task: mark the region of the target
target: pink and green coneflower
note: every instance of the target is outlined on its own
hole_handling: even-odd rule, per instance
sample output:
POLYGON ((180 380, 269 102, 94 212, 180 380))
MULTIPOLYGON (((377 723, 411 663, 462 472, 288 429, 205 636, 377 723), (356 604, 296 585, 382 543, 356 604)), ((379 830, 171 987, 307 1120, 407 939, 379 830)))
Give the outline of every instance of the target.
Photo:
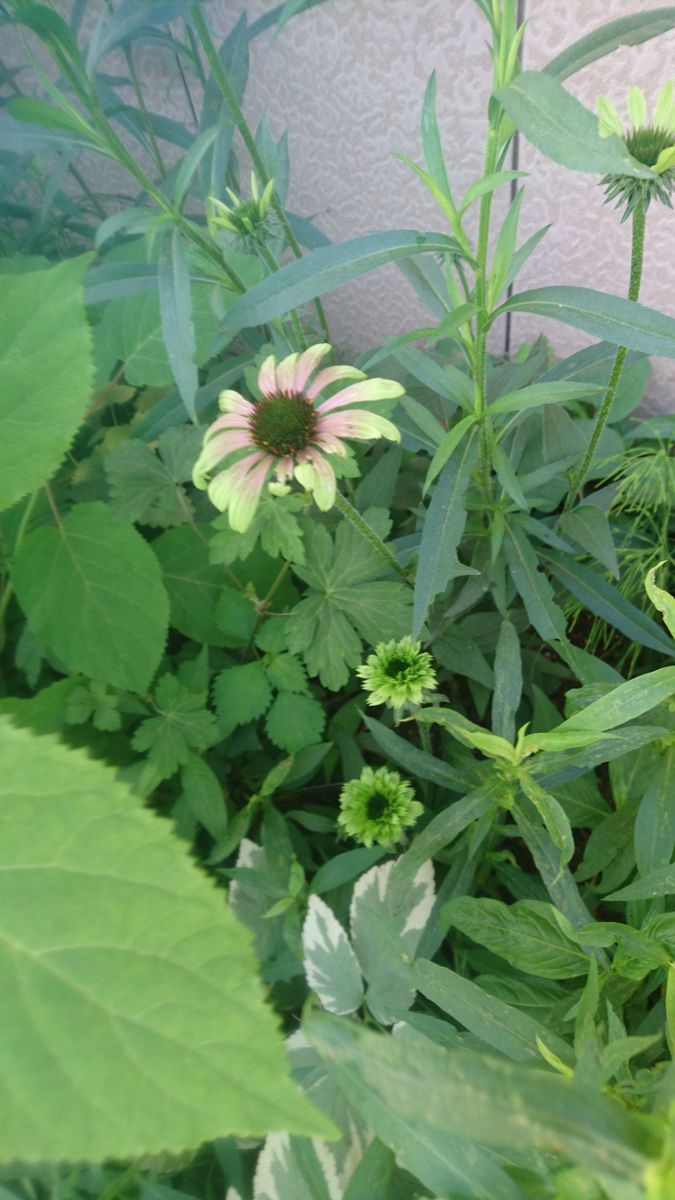
POLYGON ((351 406, 396 398, 405 390, 395 381, 377 378, 368 380, 362 371, 350 366, 335 366, 316 371, 331 346, 321 343, 277 361, 271 355, 263 362, 258 375, 259 400, 253 403, 231 389, 222 392, 218 401, 223 414, 206 430, 203 447, 193 471, 194 485, 207 491, 214 506, 227 514, 232 529, 244 533, 253 519, 264 486, 273 480, 284 486, 294 479, 311 494, 319 508, 327 512, 336 501, 336 476, 327 455, 348 456, 344 438, 367 440, 384 437, 397 442, 401 437, 394 423, 366 408, 351 406), (348 384, 326 397, 326 389, 343 380, 348 384))

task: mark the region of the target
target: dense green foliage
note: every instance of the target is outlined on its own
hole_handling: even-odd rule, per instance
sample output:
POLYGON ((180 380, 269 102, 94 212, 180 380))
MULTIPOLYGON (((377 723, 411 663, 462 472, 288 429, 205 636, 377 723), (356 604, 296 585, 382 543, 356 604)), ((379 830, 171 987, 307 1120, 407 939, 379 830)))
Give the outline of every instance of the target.
MULTIPOLYGON (((3 998, 0 1181, 5 1200, 217 1200, 667 1200, 675 1194, 675 606, 665 568, 673 522, 673 416, 640 419, 651 354, 675 358, 675 319, 638 303, 649 202, 670 201, 675 105, 668 84, 656 103, 663 157, 650 166, 565 90, 560 81, 623 44, 639 44, 675 26, 675 8, 609 22, 539 72, 521 72, 514 0, 477 0, 492 46, 484 175, 456 199, 443 151, 432 75, 421 107, 422 166, 410 163, 439 206, 438 232, 380 231, 335 246, 305 217, 287 211, 289 156, 264 119, 253 132, 242 110, 251 40, 322 0, 288 0, 252 25, 242 16, 220 47, 211 40, 206 4, 124 0, 83 36, 84 3, 51 7, 8 0, 1 19, 24 38, 27 68, 5 71, 0 131, 0 371, 0 976, 3 998), (573 286, 518 290, 518 275, 547 230, 519 243, 519 219, 526 192, 508 157, 517 130, 562 167, 596 173, 633 222, 628 297, 573 286), (395 263, 430 312, 429 322, 342 366, 335 364, 321 296, 385 263, 395 263), (594 336, 595 344, 560 361, 542 336, 507 359, 488 353, 488 334, 500 314, 521 311, 557 319, 594 336), (179 69, 193 103, 193 128, 154 113, 135 66, 141 45, 179 69), (117 191, 96 190, 95 154, 117 165, 117 191), (504 220, 495 229, 491 204, 498 188, 511 193, 504 220)), ((630 119, 640 128, 644 99, 631 90, 630 119)))

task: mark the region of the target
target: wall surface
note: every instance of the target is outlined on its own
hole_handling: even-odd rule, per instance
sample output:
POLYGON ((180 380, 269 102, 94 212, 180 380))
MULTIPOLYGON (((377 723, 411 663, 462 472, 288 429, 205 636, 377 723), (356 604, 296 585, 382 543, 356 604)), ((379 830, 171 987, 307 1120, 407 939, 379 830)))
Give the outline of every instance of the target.
MULTIPOLYGON (((433 69, 437 74, 439 120, 454 192, 459 194, 480 175, 490 68, 485 49, 485 23, 472 0, 328 0, 291 21, 275 40, 267 33, 254 42, 247 105, 252 118, 266 108, 275 134, 288 130, 292 172, 289 202, 295 211, 315 215, 319 225, 335 242, 383 228, 444 229, 443 221, 421 183, 395 155, 404 154, 420 162, 419 115, 426 82, 433 69)), ((521 276, 519 287, 573 283, 619 293, 627 286, 630 230, 604 202, 596 176, 573 173, 548 161, 524 140, 520 150, 520 168, 529 172, 521 227, 523 239, 545 224, 553 225, 521 276)), ((326 300, 334 339, 346 349, 359 350, 426 323, 428 316, 397 268, 391 266, 338 291, 326 300)), ((539 69, 570 43, 608 20, 654 7, 654 0, 526 0, 525 68, 539 69)), ((629 83, 641 85, 651 104, 675 61, 675 30, 641 46, 622 48, 572 77, 565 86, 591 108, 598 93, 606 93, 623 112, 629 83)), ((657 204, 649 210, 643 302, 675 316, 675 213, 657 204)), ((545 331, 557 351, 565 354, 591 341, 570 328, 522 314, 514 320, 514 343, 545 331)), ((655 359, 649 393, 655 407, 675 410, 675 362, 655 359)), ((273 6, 261 0, 231 4, 213 0, 208 10, 223 34, 231 24, 233 11, 247 9, 251 20, 273 6)))
MULTIPOLYGON (((448 231, 421 181, 396 155, 420 161, 419 118, 425 86, 432 69, 437 72, 438 116, 454 193, 458 196, 480 176, 490 75, 485 23, 473 0, 327 0, 290 21, 277 37, 268 31, 254 40, 245 108, 254 124, 265 109, 276 138, 287 129, 291 162, 290 208, 311 216, 334 242, 373 231, 400 228, 448 231)), ((520 167, 529 173, 521 226, 522 240, 546 223, 552 226, 520 277, 518 287, 573 283, 623 294, 627 285, 630 230, 604 202, 596 176, 573 173, 548 161, 523 139, 520 148, 520 167)), ((397 334, 427 324, 429 316, 398 269, 391 265, 325 298, 333 339, 343 353, 361 351, 397 334)), ((608 20, 655 7, 659 0, 524 0, 528 22, 524 45, 524 66, 538 69, 575 40, 608 20)), ((650 105, 675 62, 675 30, 640 46, 622 48, 572 77, 565 86, 589 107, 602 91, 624 112, 627 87, 633 82, 645 89, 650 105)), ((642 301, 675 317, 675 212, 654 204, 649 213, 642 301)), ((154 46, 137 53, 138 74, 148 83, 151 107, 190 124, 190 110, 171 55, 154 46)), ((578 332, 544 319, 519 314, 513 321, 514 346, 544 330, 558 354, 568 353, 591 340, 578 332)), ((274 7, 274 0, 202 0, 215 32, 224 38, 244 9, 251 22, 274 7)), ((675 411, 675 361, 655 359, 648 396, 653 407, 675 411)), ((105 11, 104 0, 87 0, 84 28, 91 28, 105 11)), ((508 198, 504 189, 496 195, 495 216, 503 214, 508 198)), ((93 178, 106 182, 106 166, 98 159, 93 178)), ((495 332, 493 350, 503 349, 503 329, 495 332)), ((115 71, 115 55, 109 55, 104 67, 115 71)), ((60 0, 60 6, 69 11, 71 0, 60 0)))

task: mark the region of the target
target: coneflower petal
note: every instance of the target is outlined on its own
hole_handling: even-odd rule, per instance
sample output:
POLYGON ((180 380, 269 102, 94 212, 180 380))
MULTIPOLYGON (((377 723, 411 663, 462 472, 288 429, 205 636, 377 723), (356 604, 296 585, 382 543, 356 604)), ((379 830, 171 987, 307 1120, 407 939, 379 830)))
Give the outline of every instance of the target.
POLYGON ((295 477, 301 485, 311 492, 318 507, 323 511, 328 511, 335 503, 336 481, 334 471, 328 462, 319 451, 310 448, 302 452, 301 459, 295 467, 295 477))
POLYGON ((376 414, 364 409, 351 409, 320 417, 318 431, 319 437, 325 434, 340 437, 354 437, 360 439, 364 439, 384 437, 396 441, 400 441, 400 433, 396 426, 388 420, 376 414))
POLYGON ((323 414, 354 403, 368 403, 386 399, 394 399, 404 394, 404 388, 397 382, 385 379, 376 378, 361 381, 343 389, 317 406, 319 412, 323 414))
POLYGON ((294 389, 294 384, 296 365, 300 355, 296 352, 286 357, 277 365, 276 372, 277 391, 286 394, 290 394, 294 389))
POLYGON ((233 390, 226 389, 220 393, 218 400, 219 406, 222 412, 229 413, 235 413, 245 416, 251 416, 254 410, 254 406, 237 392, 233 390))
POLYGON ((304 389, 304 393, 308 399, 313 400, 324 388, 332 383, 345 379, 362 380, 366 378, 365 374, 356 368, 349 366, 335 366, 325 368, 317 374, 310 386, 304 389))
POLYGON ((267 397, 275 394, 277 389, 276 377, 275 360, 274 355, 270 355, 265 359, 260 368, 258 375, 258 386, 262 394, 267 397))
POLYGON ((293 391, 299 393, 303 391, 309 378, 316 368, 321 360, 330 351, 330 344, 320 343, 310 347, 299 356, 296 365, 293 383, 293 391))

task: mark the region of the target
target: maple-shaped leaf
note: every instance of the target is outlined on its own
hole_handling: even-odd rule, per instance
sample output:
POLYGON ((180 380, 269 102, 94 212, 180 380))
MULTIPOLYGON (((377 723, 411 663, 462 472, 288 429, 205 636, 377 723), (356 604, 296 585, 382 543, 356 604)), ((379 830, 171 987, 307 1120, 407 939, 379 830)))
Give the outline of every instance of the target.
MULTIPOLYGON (((412 591, 399 581, 381 578, 390 572, 383 560, 362 534, 345 522, 341 524, 333 538, 324 526, 309 525, 305 534, 305 563, 294 563, 294 572, 310 586, 307 595, 293 611, 288 622, 288 650, 302 654, 309 674, 318 677, 326 687, 336 691, 348 681, 350 671, 363 659, 363 641, 371 645, 410 633, 412 591)), ((363 517, 380 538, 387 538, 391 523, 384 510, 369 509, 363 517)))
POLYGON ((203 751, 216 743, 221 738, 216 717, 206 709, 206 693, 198 694, 185 687, 173 676, 166 674, 159 681, 155 690, 154 703, 158 715, 145 719, 136 731, 132 740, 133 747, 140 752, 147 752, 149 761, 156 767, 162 778, 168 778, 189 761, 192 751, 203 751))

